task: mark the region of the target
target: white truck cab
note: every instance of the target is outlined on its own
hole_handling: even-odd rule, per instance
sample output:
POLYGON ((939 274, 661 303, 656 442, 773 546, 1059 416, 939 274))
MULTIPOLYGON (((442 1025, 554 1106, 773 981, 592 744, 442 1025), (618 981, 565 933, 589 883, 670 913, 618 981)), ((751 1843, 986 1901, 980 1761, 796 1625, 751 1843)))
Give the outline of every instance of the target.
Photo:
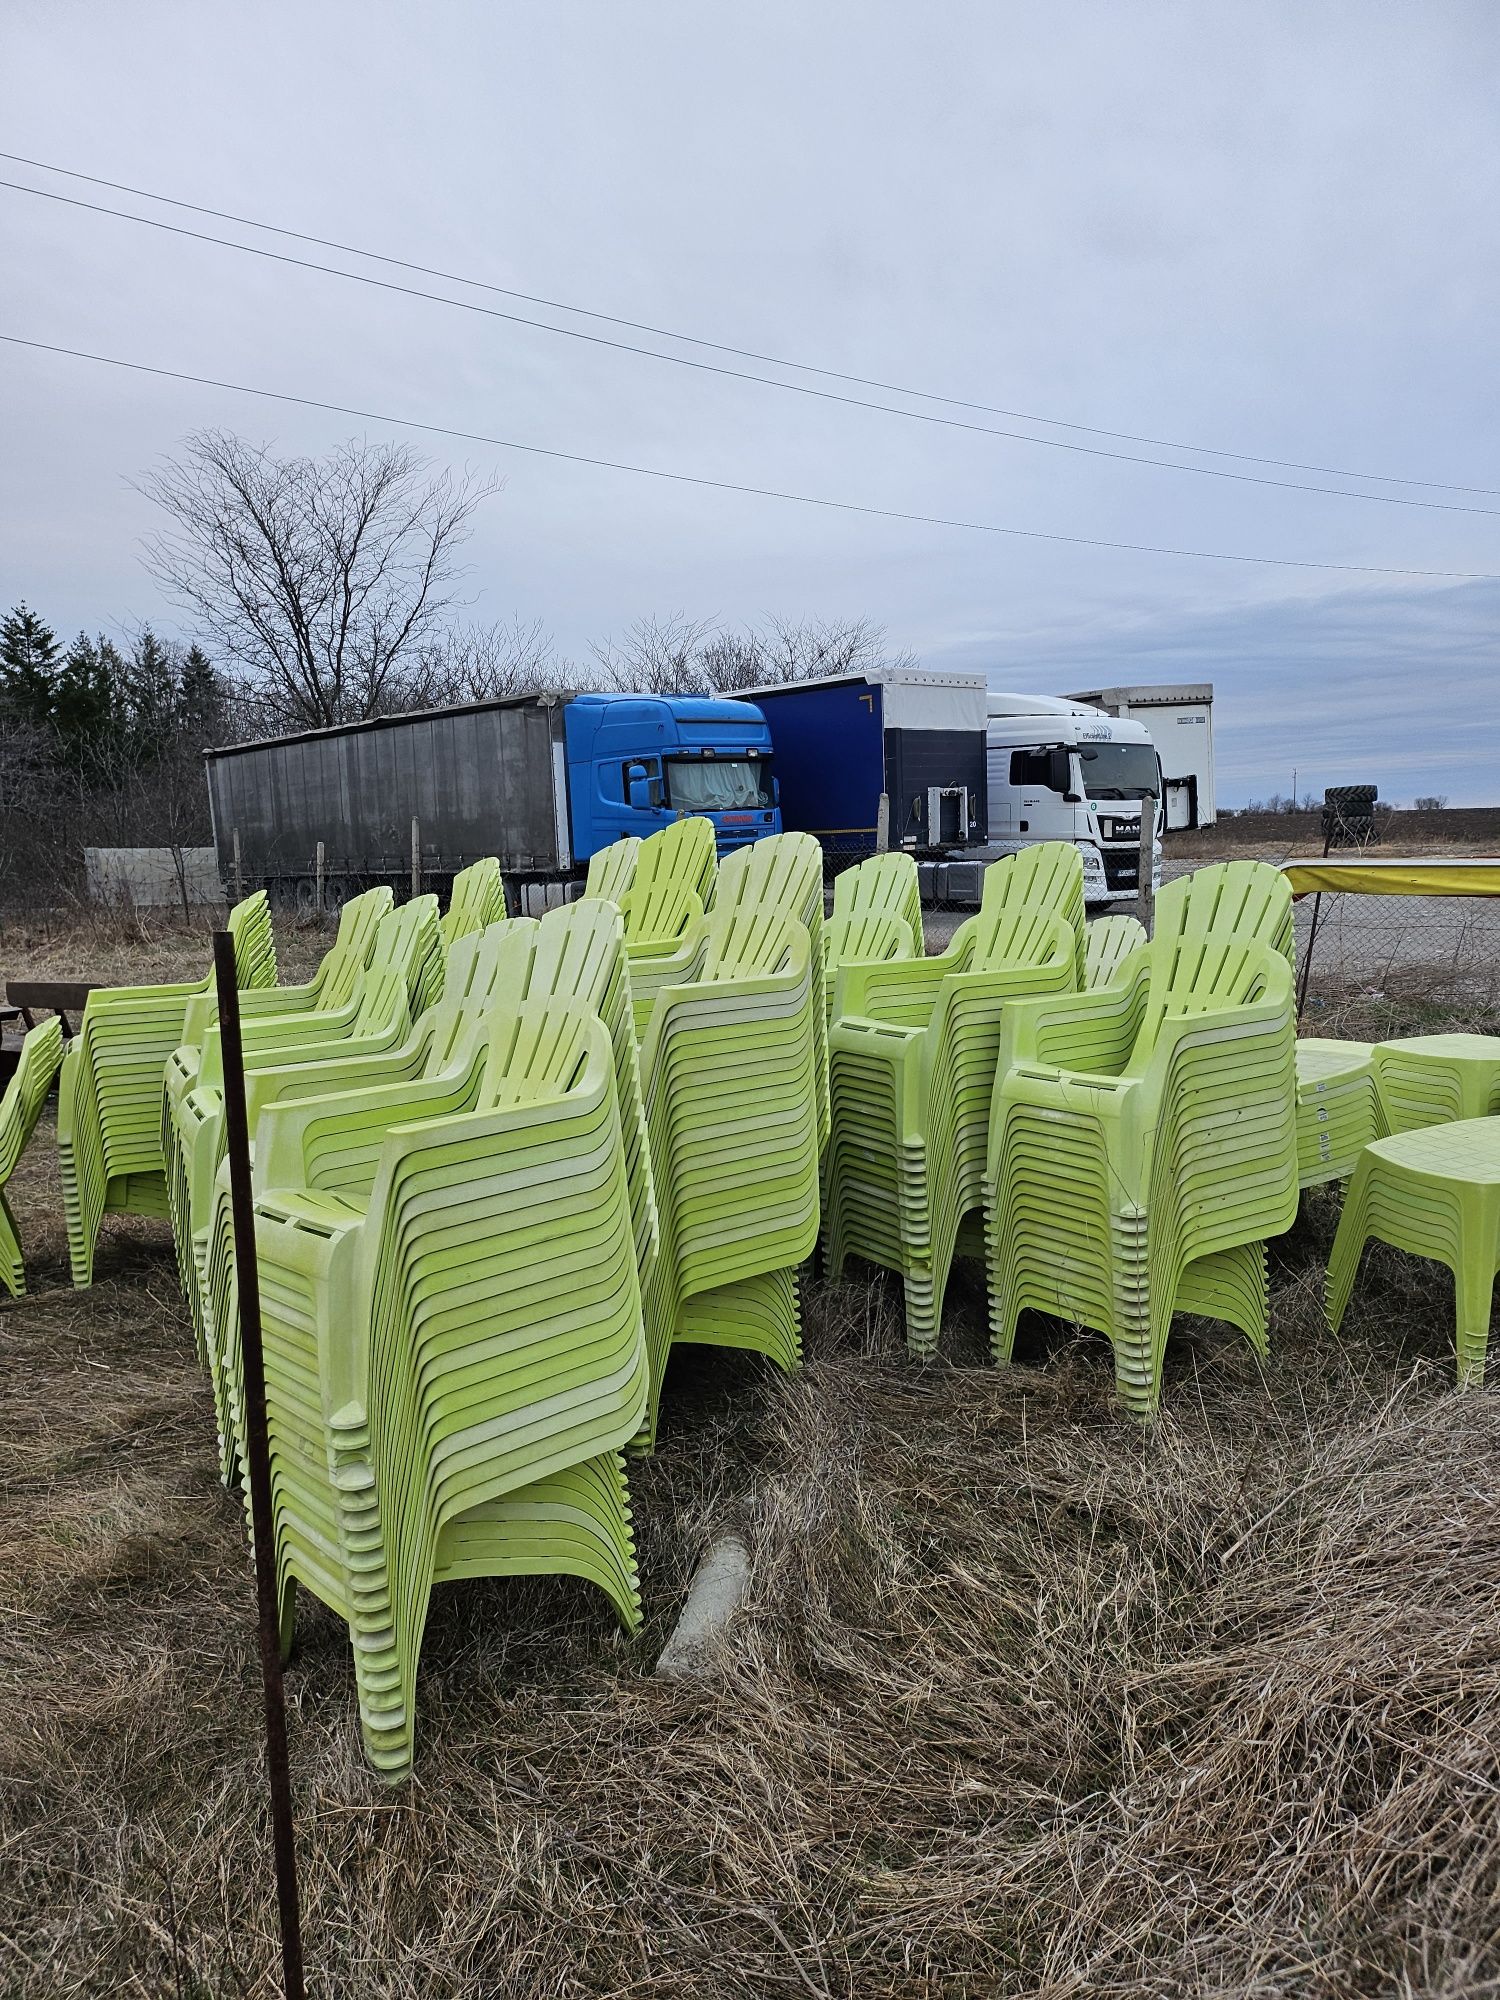
MULTIPOLYGON (((1131 717, 1116 718, 1086 704, 1063 698, 989 691, 987 728, 988 858, 997 858, 1042 840, 1062 840, 1077 844, 1083 856, 1086 902, 1092 906, 1136 900, 1142 799, 1150 795, 1159 805, 1162 769, 1145 724, 1131 717)), ((1160 883, 1160 839, 1154 843, 1154 886, 1160 883)))

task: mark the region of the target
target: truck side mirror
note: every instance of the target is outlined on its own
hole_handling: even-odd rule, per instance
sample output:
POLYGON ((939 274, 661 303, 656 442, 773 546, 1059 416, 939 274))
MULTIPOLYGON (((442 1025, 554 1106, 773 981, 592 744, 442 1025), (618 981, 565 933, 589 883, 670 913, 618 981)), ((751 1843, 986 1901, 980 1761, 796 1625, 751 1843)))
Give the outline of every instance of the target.
POLYGON ((628 772, 628 802, 633 811, 650 811, 656 802, 652 794, 654 789, 644 765, 637 763, 630 765, 628 772))
POLYGON ((1070 753, 1066 746, 1054 746, 1048 752, 1048 767, 1047 784, 1048 788, 1067 797, 1070 793, 1071 779, 1070 753))
POLYGON ((773 776, 771 782, 771 798, 773 806, 779 806, 780 800, 780 789, 779 778, 773 776))

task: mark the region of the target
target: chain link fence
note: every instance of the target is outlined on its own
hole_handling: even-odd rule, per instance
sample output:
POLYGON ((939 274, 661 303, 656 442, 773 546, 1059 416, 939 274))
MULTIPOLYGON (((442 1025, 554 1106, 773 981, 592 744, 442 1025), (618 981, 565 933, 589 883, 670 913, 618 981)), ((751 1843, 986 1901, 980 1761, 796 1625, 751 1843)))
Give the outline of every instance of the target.
POLYGON ((1370 895, 1345 892, 1303 897, 1295 906, 1299 968, 1306 972, 1306 1013, 1358 999, 1382 1000, 1464 1014, 1493 1012, 1500 1004, 1500 898, 1474 896, 1370 895))
MULTIPOLYGON (((1304 895, 1294 906, 1298 975, 1306 974, 1304 1029, 1311 1031, 1330 1013, 1394 1015, 1419 1023, 1428 1017, 1479 1020, 1500 1012, 1500 898, 1433 895, 1379 895, 1325 892, 1320 899, 1304 895)), ((924 907, 927 950, 942 951, 975 904, 939 896, 924 907)), ((1207 861, 1172 859, 1163 865, 1164 882, 1192 872, 1207 861)), ((1134 899, 1109 905, 1111 912, 1142 915, 1134 899)), ((1091 918, 1105 912, 1090 908, 1091 918)))

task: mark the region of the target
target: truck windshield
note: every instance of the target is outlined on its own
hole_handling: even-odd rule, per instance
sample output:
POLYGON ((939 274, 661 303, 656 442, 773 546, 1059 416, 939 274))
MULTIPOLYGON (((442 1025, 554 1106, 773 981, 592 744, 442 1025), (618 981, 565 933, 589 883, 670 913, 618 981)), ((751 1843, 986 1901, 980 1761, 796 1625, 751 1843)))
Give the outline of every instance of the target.
POLYGON ((769 781, 759 760, 719 758, 715 759, 668 759, 667 764, 668 803, 674 809, 695 812, 764 808, 771 803, 769 781))
POLYGON ((1155 749, 1148 744, 1109 744, 1088 745, 1081 753, 1085 786, 1089 797, 1123 799, 1159 795, 1159 770, 1155 749))

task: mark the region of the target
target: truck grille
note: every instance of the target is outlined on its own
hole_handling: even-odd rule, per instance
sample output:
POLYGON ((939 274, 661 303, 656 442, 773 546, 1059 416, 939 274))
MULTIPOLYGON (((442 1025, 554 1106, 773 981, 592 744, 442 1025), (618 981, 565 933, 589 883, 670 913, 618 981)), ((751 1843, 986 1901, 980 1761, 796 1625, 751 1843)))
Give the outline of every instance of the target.
POLYGON ((1106 849, 1103 854, 1106 887, 1112 891, 1137 889, 1139 874, 1139 851, 1113 852, 1106 849))

